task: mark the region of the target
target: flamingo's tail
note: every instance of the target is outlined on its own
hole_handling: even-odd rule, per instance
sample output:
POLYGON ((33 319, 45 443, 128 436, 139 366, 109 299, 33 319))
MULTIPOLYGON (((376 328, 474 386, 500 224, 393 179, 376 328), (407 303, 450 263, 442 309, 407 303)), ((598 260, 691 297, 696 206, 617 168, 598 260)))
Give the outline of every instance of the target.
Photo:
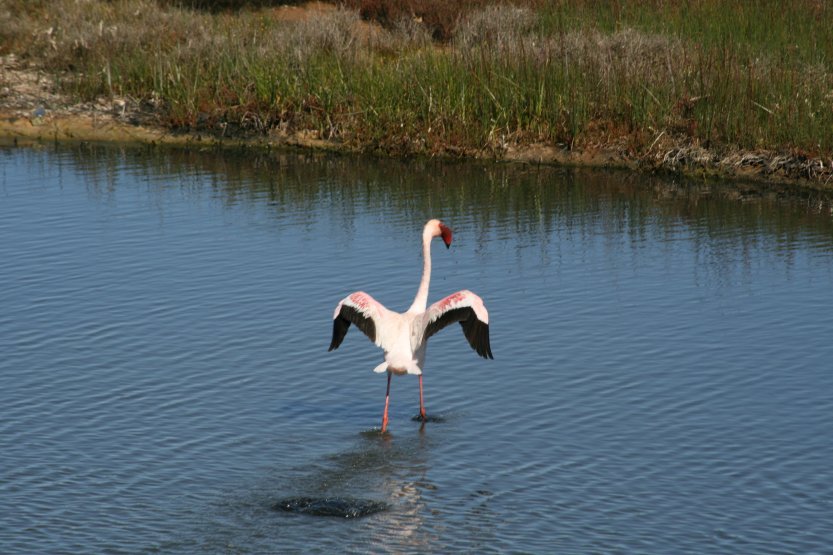
POLYGON ((416 361, 412 360, 408 361, 402 361, 395 363, 387 360, 373 369, 375 373, 383 373, 389 371, 395 374, 406 374, 421 375, 422 371, 416 361))

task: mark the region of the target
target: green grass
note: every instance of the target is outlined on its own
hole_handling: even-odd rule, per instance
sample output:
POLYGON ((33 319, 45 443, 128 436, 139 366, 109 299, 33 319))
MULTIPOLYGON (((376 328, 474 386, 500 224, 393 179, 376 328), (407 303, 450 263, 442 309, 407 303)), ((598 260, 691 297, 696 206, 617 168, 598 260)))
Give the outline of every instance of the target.
MULTIPOLYGON (((634 29, 651 36, 669 37, 683 41, 686 50, 677 57, 670 55, 666 65, 651 85, 658 88, 664 114, 674 116, 669 103, 693 97, 702 99, 694 107, 692 116, 699 129, 695 134, 699 139, 733 143, 745 148, 798 148, 829 153, 833 147, 831 140, 833 109, 833 26, 829 25, 833 7, 829 3, 813 1, 778 2, 762 0, 738 3, 703 0, 696 2, 644 1, 610 3, 570 2, 549 3, 542 17, 542 25, 549 34, 596 29, 609 34, 624 29, 634 29)), ((649 122, 640 114, 636 121, 649 122)), ((627 78, 621 75, 620 82, 625 83, 627 78)))
POLYGON ((0 0, 0 17, 12 17, 21 24, 0 30, 0 53, 15 52, 55 72, 65 90, 83 100, 104 96, 127 96, 159 105, 161 121, 175 128, 257 133, 314 129, 323 137, 341 140, 360 148, 406 153, 439 151, 446 148, 501 149, 504 145, 544 142, 579 148, 613 146, 639 155, 665 136, 717 149, 763 149, 829 157, 833 152, 833 8, 829 3, 805 0, 732 2, 636 0, 605 3, 582 0, 521 3, 527 6, 478 7, 456 22, 450 41, 434 45, 430 31, 409 20, 383 29, 361 22, 357 11, 342 9, 324 13, 308 23, 280 21, 270 8, 215 13, 145 0, 57 0, 53 3, 0 0))

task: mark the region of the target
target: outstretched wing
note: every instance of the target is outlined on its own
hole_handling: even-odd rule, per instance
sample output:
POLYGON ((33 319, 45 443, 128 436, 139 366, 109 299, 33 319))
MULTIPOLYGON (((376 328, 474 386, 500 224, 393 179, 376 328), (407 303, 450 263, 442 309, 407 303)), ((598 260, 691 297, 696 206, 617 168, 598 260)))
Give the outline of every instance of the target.
POLYGON ((488 313, 480 297, 468 290, 463 290, 452 294, 428 307, 425 316, 425 340, 452 323, 458 321, 461 325, 465 336, 471 346, 481 357, 494 359, 490 347, 488 313))
POLYGON ((382 326, 382 321, 388 310, 371 296, 363 292, 356 292, 351 294, 339 303, 334 313, 332 341, 328 350, 332 351, 340 346, 351 324, 355 324, 371 341, 380 346, 379 330, 382 326))

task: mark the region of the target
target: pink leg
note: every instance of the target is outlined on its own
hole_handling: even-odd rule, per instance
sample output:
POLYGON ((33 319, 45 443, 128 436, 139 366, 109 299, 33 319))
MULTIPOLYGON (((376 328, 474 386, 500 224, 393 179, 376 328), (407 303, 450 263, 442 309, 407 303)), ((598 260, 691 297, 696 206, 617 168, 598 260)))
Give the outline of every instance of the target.
POLYGON ((426 420, 426 413, 424 405, 423 394, 423 378, 421 374, 419 376, 419 386, 420 408, 420 416, 423 422, 426 420))
POLYGON ((381 431, 383 434, 386 430, 388 422, 388 412, 389 404, 390 386, 392 373, 388 370, 387 383, 387 387, 385 404, 382 425, 381 431))

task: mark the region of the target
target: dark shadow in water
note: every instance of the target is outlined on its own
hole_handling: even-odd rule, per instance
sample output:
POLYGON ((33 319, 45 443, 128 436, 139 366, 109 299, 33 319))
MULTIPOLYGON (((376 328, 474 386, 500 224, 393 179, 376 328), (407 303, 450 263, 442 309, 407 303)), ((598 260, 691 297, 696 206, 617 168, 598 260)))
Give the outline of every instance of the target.
MULTIPOLYGON (((430 552, 442 523, 432 505, 440 487, 430 478, 433 440, 431 435, 412 428, 399 431, 396 435, 375 430, 361 433, 341 450, 331 454, 314 456, 289 468, 279 463, 272 472, 261 473, 254 483, 239 484, 222 499, 212 511, 199 513, 201 525, 193 532, 186 532, 171 544, 188 552, 228 552, 227 545, 247 545, 247 552, 273 552, 279 544, 281 552, 307 552, 312 537, 317 537, 325 552, 366 551, 369 544, 381 552, 430 552)), ((491 523, 497 518, 493 513, 482 517, 491 523)))
POLYGON ((412 421, 421 422, 424 424, 427 423, 444 423, 447 421, 445 417, 441 415, 433 414, 427 414, 424 418, 418 414, 411 418, 412 421))
POLYGON ((429 479, 431 440, 427 434, 402 431, 395 435, 374 430, 361 433, 357 442, 350 449, 311 461, 306 465, 304 474, 293 479, 289 491, 290 496, 273 505, 273 509, 317 516, 335 516, 348 518, 367 517, 372 527, 369 531, 381 545, 408 546, 418 551, 426 548, 431 534, 424 529, 425 518, 431 513, 423 494, 437 491, 437 486, 429 479))
POLYGON ((349 497, 295 497, 283 499, 271 507, 276 510, 304 514, 314 516, 326 516, 348 518, 359 518, 387 510, 389 504, 379 501, 349 497))

